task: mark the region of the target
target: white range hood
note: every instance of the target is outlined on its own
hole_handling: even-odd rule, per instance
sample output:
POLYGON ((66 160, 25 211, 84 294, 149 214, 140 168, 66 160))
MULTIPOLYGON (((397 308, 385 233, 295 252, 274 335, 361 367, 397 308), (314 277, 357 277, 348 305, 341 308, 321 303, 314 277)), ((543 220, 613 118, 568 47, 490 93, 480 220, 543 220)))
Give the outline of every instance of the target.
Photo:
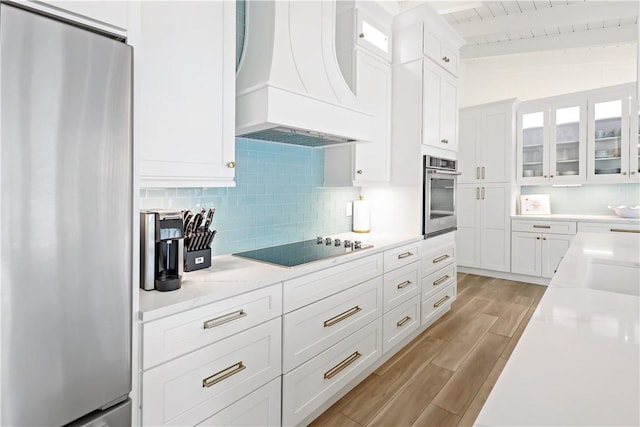
POLYGON ((245 44, 236 79, 236 135, 256 139, 309 146, 322 146, 371 140, 372 116, 365 112, 343 78, 336 59, 335 40, 335 0, 313 1, 269 1, 255 0, 247 2, 245 44))

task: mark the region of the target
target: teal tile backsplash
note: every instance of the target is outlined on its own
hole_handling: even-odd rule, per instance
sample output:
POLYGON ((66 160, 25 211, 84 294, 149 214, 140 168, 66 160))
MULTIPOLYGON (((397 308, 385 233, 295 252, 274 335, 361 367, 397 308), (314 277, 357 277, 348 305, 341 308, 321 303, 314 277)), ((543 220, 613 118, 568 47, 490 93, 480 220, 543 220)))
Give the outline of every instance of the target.
POLYGON ((550 194, 551 214, 582 214, 605 215, 615 215, 614 211, 607 208, 608 205, 623 205, 633 206, 640 205, 640 184, 621 184, 591 185, 592 184, 579 187, 525 186, 521 187, 521 194, 550 194))
POLYGON ((345 215, 345 203, 358 199, 360 188, 346 187, 323 188, 324 150, 291 145, 271 143, 236 137, 236 188, 184 188, 140 189, 140 205, 142 209, 193 209, 216 207, 216 213, 212 228, 218 231, 212 247, 215 255, 224 254, 295 241, 312 239, 319 235, 329 235, 350 231, 352 218, 345 215))

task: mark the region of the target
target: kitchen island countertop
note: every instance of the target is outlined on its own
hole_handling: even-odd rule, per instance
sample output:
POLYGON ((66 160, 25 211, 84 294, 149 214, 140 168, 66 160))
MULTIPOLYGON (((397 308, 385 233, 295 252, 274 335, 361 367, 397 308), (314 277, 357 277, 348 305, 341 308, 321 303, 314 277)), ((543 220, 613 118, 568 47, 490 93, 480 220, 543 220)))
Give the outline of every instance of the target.
POLYGON ((479 415, 475 424, 479 426, 584 426, 588 425, 607 426, 640 425, 640 291, 640 234, 620 235, 592 233, 578 233, 479 415), (610 279, 609 283, 597 276, 600 267, 610 279))
POLYGON ((413 236, 372 233, 367 234, 344 233, 330 236, 339 239, 360 240, 366 244, 371 244, 375 247, 342 256, 317 261, 291 268, 283 267, 230 255, 220 255, 212 258, 212 266, 206 269, 184 273, 181 288, 175 291, 165 292, 140 290, 140 320, 144 322, 160 318, 206 304, 258 289, 300 276, 308 274, 374 254, 406 244, 424 240, 421 235, 413 236))

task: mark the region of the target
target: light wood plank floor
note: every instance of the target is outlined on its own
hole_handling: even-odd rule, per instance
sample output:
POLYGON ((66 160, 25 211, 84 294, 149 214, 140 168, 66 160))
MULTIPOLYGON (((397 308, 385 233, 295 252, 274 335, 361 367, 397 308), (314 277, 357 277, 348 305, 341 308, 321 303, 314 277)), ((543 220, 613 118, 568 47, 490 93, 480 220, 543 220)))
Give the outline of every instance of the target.
POLYGON ((408 426, 471 426, 475 420, 545 291, 545 286, 458 273, 458 296, 450 311, 314 421, 311 427, 408 426))

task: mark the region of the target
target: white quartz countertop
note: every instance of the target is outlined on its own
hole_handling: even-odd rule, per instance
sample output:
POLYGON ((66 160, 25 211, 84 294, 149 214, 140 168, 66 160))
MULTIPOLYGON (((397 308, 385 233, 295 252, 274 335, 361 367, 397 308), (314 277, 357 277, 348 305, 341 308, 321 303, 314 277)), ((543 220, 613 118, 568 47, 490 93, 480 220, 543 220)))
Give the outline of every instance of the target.
POLYGON ((475 424, 480 426, 640 426, 640 259, 640 235, 614 235, 602 233, 578 233, 567 253, 478 417, 475 424))
POLYGON ((512 215, 511 218, 521 220, 545 220, 568 221, 594 222, 609 223, 614 223, 635 224, 640 225, 640 218, 622 218, 615 215, 590 215, 568 214, 534 214, 532 215, 512 215))
POLYGON ((330 237, 339 239, 359 240, 366 244, 373 244, 373 248, 355 252, 350 254, 318 261, 291 268, 279 266, 230 255, 212 257, 212 268, 184 273, 180 289, 168 292, 150 291, 140 290, 140 320, 144 322, 160 318, 199 306, 261 288, 293 278, 351 261, 402 245, 423 240, 422 236, 409 236, 369 233, 371 234, 342 233, 330 237))

